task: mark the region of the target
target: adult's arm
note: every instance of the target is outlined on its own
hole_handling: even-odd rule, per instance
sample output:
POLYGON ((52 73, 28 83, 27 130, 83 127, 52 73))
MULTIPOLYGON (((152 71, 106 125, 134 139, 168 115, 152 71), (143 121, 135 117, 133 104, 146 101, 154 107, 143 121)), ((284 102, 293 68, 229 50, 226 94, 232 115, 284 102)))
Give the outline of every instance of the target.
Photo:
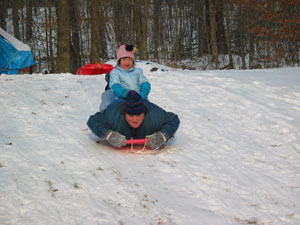
POLYGON ((101 138, 104 138, 105 134, 109 129, 108 125, 105 122, 104 116, 104 112, 98 112, 94 115, 91 115, 87 123, 88 126, 95 135, 101 138))
POLYGON ((156 105, 146 100, 146 104, 149 110, 149 121, 147 121, 148 125, 152 127, 152 133, 149 134, 151 134, 156 132, 161 131, 165 133, 167 139, 169 139, 174 136, 179 126, 180 122, 179 118, 176 114, 172 112, 168 112, 156 105))
POLYGON ((165 133, 166 135, 167 140, 174 136, 179 126, 180 122, 180 121, 177 115, 171 112, 168 112, 164 111, 164 116, 163 123, 161 131, 165 133))

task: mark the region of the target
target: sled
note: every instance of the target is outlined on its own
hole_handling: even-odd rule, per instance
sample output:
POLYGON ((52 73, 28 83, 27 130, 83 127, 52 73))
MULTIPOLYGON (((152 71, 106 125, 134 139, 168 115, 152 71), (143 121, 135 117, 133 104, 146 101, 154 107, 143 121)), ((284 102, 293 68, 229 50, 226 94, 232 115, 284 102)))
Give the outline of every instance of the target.
POLYGON ((129 139, 128 141, 127 139, 126 145, 135 145, 133 144, 138 145, 145 145, 145 144, 147 141, 147 139, 129 139))
POLYGON ((94 64, 87 64, 82 67, 79 68, 76 73, 78 75, 95 75, 106 74, 112 71, 115 67, 109 64, 105 64, 98 63, 94 64))
POLYGON ((146 146, 147 139, 130 139, 126 141, 126 146, 120 147, 121 148, 114 147, 107 143, 102 140, 101 141, 97 141, 97 143, 107 146, 109 146, 114 149, 121 152, 125 153, 142 154, 155 154, 159 152, 164 149, 165 149, 165 146, 159 149, 156 149, 154 150, 146 146))
POLYGON ((147 143, 148 138, 144 138, 146 139, 131 139, 127 140, 126 145, 125 147, 122 147, 117 150, 128 152, 126 153, 143 154, 154 154, 159 152, 163 149, 154 149, 154 150, 146 146, 146 141, 147 143))

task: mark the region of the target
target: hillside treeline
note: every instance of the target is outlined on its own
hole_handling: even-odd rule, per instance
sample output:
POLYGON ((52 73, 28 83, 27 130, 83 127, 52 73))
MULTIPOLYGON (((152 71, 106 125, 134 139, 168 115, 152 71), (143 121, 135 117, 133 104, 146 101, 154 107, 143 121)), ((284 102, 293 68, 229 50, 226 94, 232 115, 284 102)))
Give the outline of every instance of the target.
POLYGON ((238 67, 244 69, 263 68, 287 66, 299 66, 300 50, 300 0, 146 0, 1 0, 0 17, 1 27, 31 46, 37 64, 34 68, 35 72, 49 71, 54 72, 75 72, 77 68, 84 64, 90 63, 103 62, 110 58, 114 58, 119 45, 129 43, 137 45, 137 59, 154 61, 175 66, 191 60, 204 59, 201 68, 206 69, 217 69, 238 67), (234 61, 237 57, 238 61, 234 61))

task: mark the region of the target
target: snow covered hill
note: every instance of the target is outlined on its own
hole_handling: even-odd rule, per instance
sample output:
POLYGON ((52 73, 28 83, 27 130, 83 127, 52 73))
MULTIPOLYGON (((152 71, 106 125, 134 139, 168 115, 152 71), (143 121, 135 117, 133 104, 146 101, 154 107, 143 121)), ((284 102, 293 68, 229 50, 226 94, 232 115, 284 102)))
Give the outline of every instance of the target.
POLYGON ((0 75, 0 224, 11 225, 55 225, 60 224, 77 225, 142 225, 204 225, 255 224, 259 225, 300 224, 300 68, 241 71, 198 71, 174 70, 152 63, 138 62, 137 66, 143 68, 153 87, 149 96, 150 100, 164 108, 179 115, 181 122, 179 129, 173 142, 158 154, 144 155, 121 152, 97 143, 98 138, 91 133, 86 124, 88 117, 99 109, 100 96, 105 86, 104 76, 79 76, 68 74, 62 74, 10 76, 0 75), (149 72, 154 67, 158 67, 157 71, 149 72))

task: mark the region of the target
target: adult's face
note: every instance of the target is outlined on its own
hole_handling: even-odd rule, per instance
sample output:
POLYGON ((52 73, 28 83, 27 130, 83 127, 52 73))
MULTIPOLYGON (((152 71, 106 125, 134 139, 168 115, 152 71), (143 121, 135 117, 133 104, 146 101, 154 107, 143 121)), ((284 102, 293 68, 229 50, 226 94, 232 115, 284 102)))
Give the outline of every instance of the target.
POLYGON ((125 118, 129 125, 133 128, 138 128, 142 123, 144 119, 145 113, 144 113, 137 115, 130 115, 126 113, 125 116, 125 118))

